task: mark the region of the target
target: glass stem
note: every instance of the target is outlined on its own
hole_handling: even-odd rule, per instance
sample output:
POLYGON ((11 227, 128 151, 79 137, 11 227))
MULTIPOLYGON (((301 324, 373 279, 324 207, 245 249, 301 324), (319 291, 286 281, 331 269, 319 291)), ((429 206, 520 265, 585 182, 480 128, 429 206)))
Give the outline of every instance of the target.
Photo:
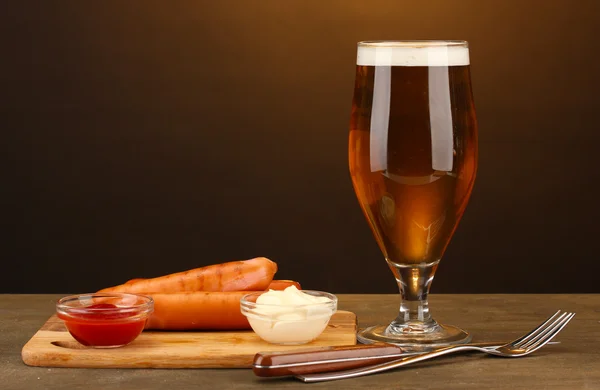
POLYGON ((410 265, 401 265, 390 262, 388 262, 398 284, 401 297, 400 307, 398 316, 390 325, 390 331, 396 332, 423 332, 432 331, 438 324, 432 319, 428 305, 428 296, 431 284, 435 274, 439 261, 429 263, 425 263, 410 265))

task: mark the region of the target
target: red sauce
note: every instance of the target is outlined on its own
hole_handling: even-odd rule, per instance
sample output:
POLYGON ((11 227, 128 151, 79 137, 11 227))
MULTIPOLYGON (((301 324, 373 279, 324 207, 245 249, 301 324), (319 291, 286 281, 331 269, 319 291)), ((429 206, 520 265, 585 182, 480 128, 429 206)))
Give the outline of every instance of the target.
POLYGON ((143 331, 146 321, 146 316, 140 317, 137 311, 124 312, 93 310, 94 309, 116 309, 117 306, 110 304, 98 304, 84 307, 77 313, 71 312, 67 315, 59 313, 58 317, 65 321, 65 325, 72 336, 80 343, 86 346, 96 346, 111 347, 125 345, 133 341, 143 331))

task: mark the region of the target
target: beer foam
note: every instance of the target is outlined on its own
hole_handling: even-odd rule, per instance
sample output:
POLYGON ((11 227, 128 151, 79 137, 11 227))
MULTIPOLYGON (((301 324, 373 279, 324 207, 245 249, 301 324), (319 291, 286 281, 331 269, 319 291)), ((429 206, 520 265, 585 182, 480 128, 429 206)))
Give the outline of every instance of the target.
POLYGON ((415 42, 367 42, 359 43, 357 53, 357 65, 368 66, 404 66, 408 67, 415 66, 462 66, 470 64, 469 53, 468 47, 466 43, 456 43, 452 42, 448 43, 432 41, 415 42))

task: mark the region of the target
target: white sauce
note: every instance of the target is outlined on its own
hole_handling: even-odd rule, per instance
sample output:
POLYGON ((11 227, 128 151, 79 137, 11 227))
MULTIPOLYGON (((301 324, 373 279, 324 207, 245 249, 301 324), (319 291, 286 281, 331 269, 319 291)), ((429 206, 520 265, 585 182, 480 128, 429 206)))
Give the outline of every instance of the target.
POLYGON ((250 324, 255 332, 266 341, 279 344, 302 344, 312 341, 322 333, 335 309, 332 300, 326 297, 320 297, 307 294, 299 290, 295 286, 291 286, 282 291, 271 290, 261 295, 256 302, 256 308, 252 309, 247 315, 250 324))

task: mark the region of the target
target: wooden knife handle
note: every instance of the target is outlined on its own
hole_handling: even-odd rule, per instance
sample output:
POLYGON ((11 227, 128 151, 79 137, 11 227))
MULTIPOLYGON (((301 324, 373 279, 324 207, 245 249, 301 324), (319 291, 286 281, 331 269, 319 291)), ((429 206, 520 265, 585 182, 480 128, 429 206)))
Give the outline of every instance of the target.
POLYGON ((396 359, 404 352, 401 348, 390 344, 379 343, 375 344, 316 348, 282 352, 262 352, 255 355, 253 363, 253 371, 255 375, 262 377, 271 377, 306 374, 356 368, 389 361, 396 359))

